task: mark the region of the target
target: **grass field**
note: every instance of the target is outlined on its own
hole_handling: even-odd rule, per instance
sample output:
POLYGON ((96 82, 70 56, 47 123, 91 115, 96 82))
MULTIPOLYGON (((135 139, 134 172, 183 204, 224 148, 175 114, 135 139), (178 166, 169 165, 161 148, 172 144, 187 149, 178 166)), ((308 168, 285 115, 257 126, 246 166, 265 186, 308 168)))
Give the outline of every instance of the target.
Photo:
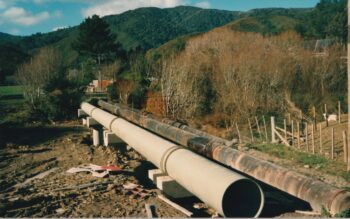
POLYGON ((6 121, 11 117, 16 117, 15 114, 23 109, 24 98, 23 97, 23 90, 22 86, 0 86, 0 111, 1 109, 0 118, 0 124, 5 121, 6 121))
POLYGON ((0 96, 15 95, 21 95, 23 92, 23 87, 21 86, 0 86, 0 96))

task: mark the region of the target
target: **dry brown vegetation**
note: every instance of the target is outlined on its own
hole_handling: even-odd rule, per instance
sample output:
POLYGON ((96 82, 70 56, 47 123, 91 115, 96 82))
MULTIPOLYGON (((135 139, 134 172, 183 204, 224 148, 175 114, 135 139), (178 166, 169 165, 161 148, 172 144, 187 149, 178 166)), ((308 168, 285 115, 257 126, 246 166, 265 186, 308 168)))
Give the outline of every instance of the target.
POLYGON ((330 95, 338 94, 344 96, 346 71, 346 67, 340 58, 343 50, 340 45, 333 45, 324 57, 316 57, 312 51, 305 49, 303 39, 294 32, 286 32, 276 36, 264 36, 254 33, 248 33, 234 32, 226 28, 220 28, 203 35, 192 38, 187 43, 184 51, 167 59, 162 61, 162 76, 160 82, 161 91, 166 103, 168 115, 173 117, 190 118, 211 114, 219 114, 220 119, 228 124, 233 120, 237 121, 254 115, 285 111, 285 93, 292 93, 292 98, 304 103, 306 108, 317 101, 326 98, 330 95))

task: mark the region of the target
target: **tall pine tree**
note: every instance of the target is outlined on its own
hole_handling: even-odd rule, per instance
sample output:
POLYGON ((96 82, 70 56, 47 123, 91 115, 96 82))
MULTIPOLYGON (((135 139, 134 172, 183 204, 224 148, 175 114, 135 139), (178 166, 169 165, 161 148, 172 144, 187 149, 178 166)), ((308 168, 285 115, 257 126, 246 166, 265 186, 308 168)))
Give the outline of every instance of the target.
POLYGON ((89 56, 95 58, 99 57, 103 55, 104 56, 114 54, 116 55, 120 53, 121 49, 121 45, 115 42, 116 35, 112 34, 107 23, 97 15, 92 15, 94 16, 86 18, 80 25, 79 28, 79 34, 77 38, 73 43, 72 46, 80 55, 89 56))

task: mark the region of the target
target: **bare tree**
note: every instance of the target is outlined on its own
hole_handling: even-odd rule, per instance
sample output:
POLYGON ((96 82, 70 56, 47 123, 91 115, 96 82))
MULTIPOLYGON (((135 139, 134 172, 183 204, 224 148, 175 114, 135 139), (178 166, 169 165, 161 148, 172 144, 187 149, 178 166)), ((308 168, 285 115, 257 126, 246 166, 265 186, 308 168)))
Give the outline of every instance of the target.
POLYGON ((24 87, 24 93, 25 97, 29 100, 33 108, 35 108, 35 104, 39 101, 44 94, 43 90, 48 84, 52 80, 57 77, 61 71, 61 60, 59 56, 56 51, 52 48, 46 48, 42 49, 28 62, 21 65, 18 69, 15 76, 18 83, 24 87))

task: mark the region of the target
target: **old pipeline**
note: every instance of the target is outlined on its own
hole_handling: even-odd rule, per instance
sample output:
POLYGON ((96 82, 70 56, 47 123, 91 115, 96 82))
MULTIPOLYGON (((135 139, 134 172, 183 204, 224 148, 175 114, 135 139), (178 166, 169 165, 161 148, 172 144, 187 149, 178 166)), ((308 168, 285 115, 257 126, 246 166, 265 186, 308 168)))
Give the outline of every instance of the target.
POLYGON ((163 137, 189 148, 198 153, 244 173, 254 178, 301 199, 309 203, 313 210, 321 212, 322 208, 326 208, 333 214, 346 210, 350 208, 350 192, 344 189, 340 189, 326 183, 320 181, 300 174, 296 172, 277 165, 251 156, 227 146, 228 142, 223 139, 206 134, 200 131, 196 131, 186 126, 182 126, 175 122, 168 119, 160 119, 150 115, 146 115, 136 110, 132 110, 118 104, 111 104, 104 101, 99 101, 98 104, 103 108, 119 116, 124 118, 133 123, 151 131, 163 137))
POLYGON ((264 203, 264 195, 259 185, 253 181, 237 173, 196 154, 191 151, 172 142, 166 140, 121 118, 115 116, 88 103, 82 103, 81 109, 103 126, 111 131, 141 154, 151 162, 174 179, 185 188, 217 211, 222 215, 228 217, 257 217, 261 213, 264 203))

